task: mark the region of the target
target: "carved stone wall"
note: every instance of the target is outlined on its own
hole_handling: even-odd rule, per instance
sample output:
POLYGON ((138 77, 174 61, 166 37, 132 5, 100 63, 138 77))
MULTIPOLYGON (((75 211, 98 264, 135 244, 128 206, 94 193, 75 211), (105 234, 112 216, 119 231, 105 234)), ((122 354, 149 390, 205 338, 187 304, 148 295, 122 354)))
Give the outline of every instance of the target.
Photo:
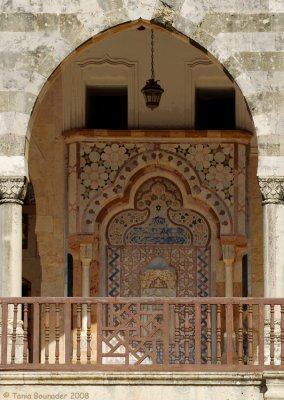
POLYGON ((200 143, 190 139, 190 143, 159 143, 150 140, 137 143, 125 140, 108 142, 87 140, 83 142, 69 144, 69 234, 80 233, 89 233, 93 231, 93 227, 100 212, 111 200, 122 196, 133 176, 142 169, 154 165, 162 169, 171 169, 185 180, 187 189, 193 197, 207 204, 215 213, 219 221, 221 234, 246 235, 246 163, 247 157, 245 144, 230 142, 205 141, 200 143))

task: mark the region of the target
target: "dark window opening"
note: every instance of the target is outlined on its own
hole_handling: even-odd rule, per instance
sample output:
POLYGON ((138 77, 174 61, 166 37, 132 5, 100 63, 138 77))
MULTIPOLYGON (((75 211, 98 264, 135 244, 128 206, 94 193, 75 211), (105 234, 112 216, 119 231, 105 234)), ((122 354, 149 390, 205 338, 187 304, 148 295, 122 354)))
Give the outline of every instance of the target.
POLYGON ((68 297, 72 297, 73 295, 73 259, 72 255, 68 253, 67 258, 67 295, 68 297))
POLYGON ((248 259, 247 255, 244 255, 242 259, 242 295, 243 297, 247 297, 248 295, 248 259))
POLYGON ((231 90, 222 90, 220 91, 204 89, 196 89, 195 114, 195 123, 196 129, 209 130, 226 130, 235 129, 236 126, 235 121, 235 92, 231 90))
POLYGON ((31 282, 28 280, 24 278, 22 278, 22 297, 30 297, 31 295, 31 282))
POLYGON ((86 93, 86 127, 94 129, 112 129, 116 130, 123 129, 128 129, 128 98, 127 87, 119 87, 88 87, 86 93))

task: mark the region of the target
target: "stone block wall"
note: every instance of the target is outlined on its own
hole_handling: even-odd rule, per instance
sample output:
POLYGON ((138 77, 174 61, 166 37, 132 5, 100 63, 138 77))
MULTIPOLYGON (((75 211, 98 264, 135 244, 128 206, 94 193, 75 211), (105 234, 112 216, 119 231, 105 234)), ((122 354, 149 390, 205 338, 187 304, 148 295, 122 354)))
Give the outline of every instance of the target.
MULTIPOLYGON (((28 2, 24 0, 5 1, 0 4, 0 67, 1 71, 0 88, 0 154, 2 158, 0 173, 5 175, 28 174, 26 162, 29 133, 28 125, 34 105, 39 95, 44 93, 43 87, 47 88, 51 74, 64 60, 82 44, 102 32, 121 24, 141 18, 163 26, 170 30, 181 32, 206 50, 222 64, 239 86, 246 99, 252 114, 258 137, 260 155, 282 157, 284 153, 282 133, 284 125, 283 107, 284 101, 284 63, 283 59, 284 43, 284 3, 279 0, 249 0, 244 2, 212 0, 176 1, 158 1, 143 0, 134 2, 130 0, 102 1, 75 0, 45 1, 28 2)), ((269 159, 265 159, 264 170, 269 159)))

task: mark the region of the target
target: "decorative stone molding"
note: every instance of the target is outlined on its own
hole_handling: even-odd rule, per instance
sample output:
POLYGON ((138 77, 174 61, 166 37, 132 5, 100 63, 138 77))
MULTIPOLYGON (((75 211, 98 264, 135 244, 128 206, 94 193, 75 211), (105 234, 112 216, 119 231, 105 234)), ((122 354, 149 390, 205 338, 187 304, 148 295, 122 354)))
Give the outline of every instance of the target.
POLYGON ((236 254, 235 251, 235 245, 233 244, 223 244, 222 247, 223 256, 223 260, 225 263, 226 265, 228 262, 230 266, 233 262, 234 262, 236 254))
POLYGON ((262 202, 263 205, 268 204, 284 204, 284 177, 258 177, 258 180, 260 189, 262 196, 263 201, 262 202))
POLYGON ((27 189, 27 178, 25 177, 0 177, 0 204, 6 203, 10 203, 23 204, 27 189))

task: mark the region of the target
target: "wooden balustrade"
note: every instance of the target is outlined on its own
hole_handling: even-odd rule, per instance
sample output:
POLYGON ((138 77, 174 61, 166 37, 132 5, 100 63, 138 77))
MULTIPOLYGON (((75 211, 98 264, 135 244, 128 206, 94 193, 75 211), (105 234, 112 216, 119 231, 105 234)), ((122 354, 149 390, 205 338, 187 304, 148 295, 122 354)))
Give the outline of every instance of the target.
POLYGON ((0 298, 1 355, 0 369, 85 370, 146 370, 215 371, 244 371, 274 369, 284 369, 284 299, 241 298, 8 298, 0 298))

